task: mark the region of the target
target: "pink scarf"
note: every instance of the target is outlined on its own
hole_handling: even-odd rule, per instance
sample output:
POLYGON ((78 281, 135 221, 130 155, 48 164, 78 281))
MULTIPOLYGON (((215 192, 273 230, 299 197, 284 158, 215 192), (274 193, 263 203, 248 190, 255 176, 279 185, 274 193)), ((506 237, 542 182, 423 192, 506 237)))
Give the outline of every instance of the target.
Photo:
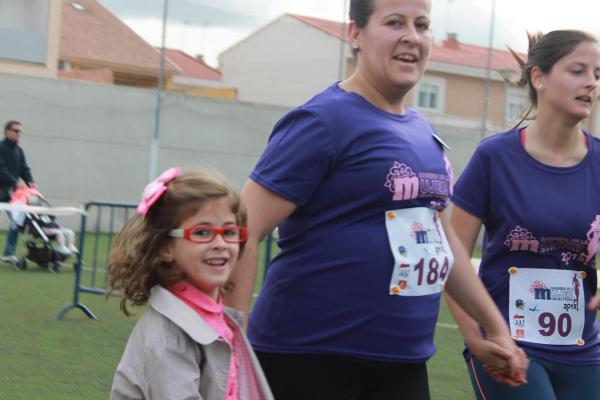
POLYGON ((233 331, 226 322, 223 311, 223 302, 221 298, 216 302, 209 296, 185 281, 181 281, 167 288, 170 292, 181 300, 199 314, 204 321, 221 336, 231 349, 231 361, 229 371, 225 400, 239 400, 238 361, 233 331))

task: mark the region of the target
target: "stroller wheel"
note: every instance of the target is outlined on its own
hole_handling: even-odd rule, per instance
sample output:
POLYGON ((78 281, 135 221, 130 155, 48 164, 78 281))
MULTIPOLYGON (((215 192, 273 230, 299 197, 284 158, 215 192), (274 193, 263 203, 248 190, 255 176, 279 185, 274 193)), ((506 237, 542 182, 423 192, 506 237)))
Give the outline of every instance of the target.
POLYGON ((50 271, 55 273, 60 271, 60 266, 62 265, 58 262, 53 262, 49 265, 49 269, 50 271))
POLYGON ((23 257, 24 258, 20 258, 17 262, 13 264, 13 266, 16 270, 20 270, 23 271, 27 269, 27 260, 23 257))

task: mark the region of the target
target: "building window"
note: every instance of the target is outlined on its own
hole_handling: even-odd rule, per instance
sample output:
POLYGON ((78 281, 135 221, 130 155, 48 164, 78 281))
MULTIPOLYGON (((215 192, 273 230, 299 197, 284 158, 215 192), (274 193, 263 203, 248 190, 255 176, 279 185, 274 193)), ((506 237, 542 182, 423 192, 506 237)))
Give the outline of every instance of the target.
POLYGON ((48 0, 1 0, 1 6, 2 10, 0 13, 0 59, 4 59, 43 64, 46 62, 48 21, 48 0))
POLYGON ((512 124, 518 122, 522 117, 528 105, 528 101, 526 92, 522 89, 510 88, 507 92, 506 99, 505 120, 506 124, 512 124))
POLYGON ((443 78, 428 76, 423 76, 423 77, 416 87, 415 104, 417 108, 427 110, 442 112, 444 108, 445 81, 443 78))
POLYGON ((421 108, 435 109, 439 109, 439 87, 435 85, 424 83, 426 84, 421 85, 418 95, 418 101, 417 106, 421 108))
POLYGON ((64 60, 59 60, 58 63, 58 71, 69 71, 71 70, 71 66, 69 62, 64 60))

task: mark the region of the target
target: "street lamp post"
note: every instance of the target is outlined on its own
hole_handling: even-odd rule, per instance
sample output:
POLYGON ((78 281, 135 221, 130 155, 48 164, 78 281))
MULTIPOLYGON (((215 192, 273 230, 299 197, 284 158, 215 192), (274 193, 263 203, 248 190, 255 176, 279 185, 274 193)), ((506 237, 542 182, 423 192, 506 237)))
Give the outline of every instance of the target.
POLYGON ((341 35, 340 52, 340 56, 338 68, 338 80, 342 81, 345 77, 344 76, 345 53, 345 49, 347 45, 346 37, 347 33, 347 25, 345 22, 347 19, 347 0, 342 0, 343 4, 342 20, 341 27, 341 35))
POLYGON ((504 118, 503 125, 505 129, 508 122, 511 120, 510 109, 509 111, 510 103, 509 99, 510 93, 510 85, 514 76, 517 72, 509 68, 506 68, 498 71, 503 79, 504 85, 504 118))
POLYGON ((495 21, 495 5, 496 1, 492 0, 492 8, 490 25, 489 38, 487 59, 486 72, 485 83, 484 87, 483 110, 482 122, 481 131, 481 139, 485 138, 486 134, 487 122, 488 118, 489 106, 489 99, 491 92, 491 75, 493 48, 494 29, 495 21))
POLYGON ((168 6, 168 0, 163 0, 162 36, 161 39, 160 62, 158 82, 156 90, 156 100, 154 126, 153 132, 150 138, 149 149, 149 165, 148 169, 149 173, 149 181, 151 181, 157 177, 157 170, 159 147, 159 134, 161 110, 162 90, 164 85, 165 55, 165 43, 168 6))

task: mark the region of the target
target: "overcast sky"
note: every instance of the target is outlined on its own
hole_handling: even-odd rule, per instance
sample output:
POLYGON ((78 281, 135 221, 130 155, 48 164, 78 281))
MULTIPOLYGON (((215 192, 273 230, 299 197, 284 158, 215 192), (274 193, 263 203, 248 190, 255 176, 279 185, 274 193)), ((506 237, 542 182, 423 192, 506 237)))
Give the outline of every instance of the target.
MULTIPOLYGON (((192 55, 203 54, 207 62, 214 66, 218 65, 218 54, 270 21, 287 12, 340 21, 346 18, 344 0, 169 0, 166 46, 183 50, 192 55)), ((556 29, 582 29, 600 37, 600 0, 496 0, 493 47, 504 48, 508 45, 520 51, 525 51, 527 45, 526 30, 547 32, 556 29)), ((436 39, 443 39, 449 31, 457 34, 459 40, 466 43, 487 46, 489 42, 493 0, 432 0, 432 29, 436 39)), ((98 0, 107 8, 119 17, 141 36, 153 45, 160 46, 161 38, 163 0, 98 0)))

